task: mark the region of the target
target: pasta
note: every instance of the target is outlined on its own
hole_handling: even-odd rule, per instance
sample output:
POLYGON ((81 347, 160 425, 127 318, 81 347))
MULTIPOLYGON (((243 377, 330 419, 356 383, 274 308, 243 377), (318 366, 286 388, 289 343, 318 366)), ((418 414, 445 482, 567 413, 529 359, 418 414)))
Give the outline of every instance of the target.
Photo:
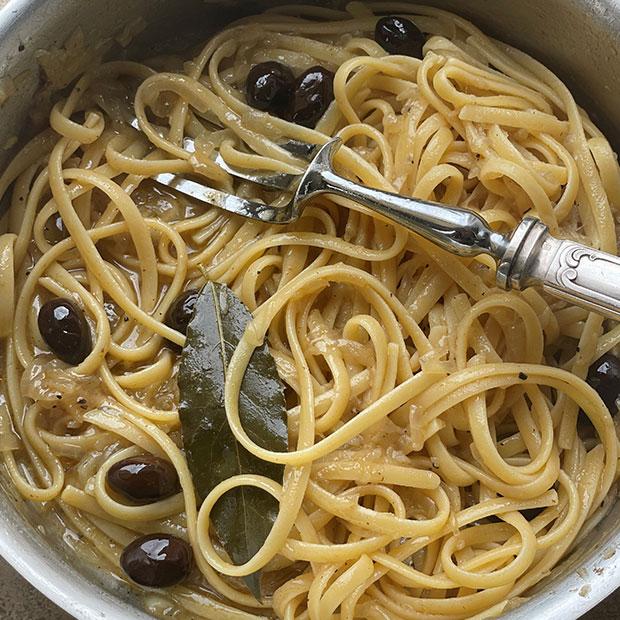
POLYGON ((282 147, 284 138, 320 145, 336 134, 345 142, 335 161, 339 172, 366 185, 476 210, 495 230, 510 232, 527 212, 541 218, 553 233, 617 253, 615 217, 620 206, 620 169, 610 145, 557 77, 531 57, 484 35, 468 21, 441 10, 397 2, 350 3, 343 11, 294 5, 235 22, 187 58, 159 57, 144 64, 126 61, 106 62, 84 73, 50 112, 48 127, 19 151, 0 177, 0 192, 11 197, 6 234, 0 236, 0 336, 4 337, 0 447, 6 472, 19 492, 32 502, 51 502, 54 512, 83 540, 79 548, 120 577, 120 553, 138 536, 160 532, 175 534, 191 544, 197 568, 184 583, 144 596, 152 615, 197 618, 367 619, 495 617, 519 601, 562 560, 612 491, 618 473, 618 441, 610 409, 585 379, 591 364, 620 344, 620 327, 533 290, 505 293, 494 287, 494 266, 487 258, 459 259, 346 199, 321 196, 306 208, 298 222, 284 227, 249 221, 188 200, 149 181, 160 172, 197 175, 207 185, 281 206, 289 197, 231 177, 213 162, 213 152, 240 169, 299 173, 305 162, 282 147), (252 473, 235 476, 219 484, 198 505, 179 430, 177 374, 185 336, 164 321, 176 297, 209 281, 227 284, 252 313, 252 319, 230 362, 225 387, 226 416, 237 441, 259 459, 285 465, 282 484, 252 473), (318 64, 334 73, 334 100, 314 128, 302 126, 248 106, 243 87, 252 65, 277 59, 298 73, 318 64), (239 420, 239 389, 252 352, 266 339, 287 389, 289 452, 274 452, 257 445, 239 420), (278 516, 263 546, 243 565, 234 564, 220 546, 209 523, 212 507, 228 490, 255 486, 279 500, 278 516), (166 459, 176 471, 181 488, 170 497, 140 506, 111 493, 106 477, 117 462, 144 454, 166 459), (92 348, 77 365, 63 364, 51 353, 36 324, 41 306, 52 297, 72 300, 91 325, 92 348), (422 58, 388 54, 372 37, 379 15, 406 15, 427 35, 422 58), (260 570, 271 586, 259 602, 241 579, 260 570))

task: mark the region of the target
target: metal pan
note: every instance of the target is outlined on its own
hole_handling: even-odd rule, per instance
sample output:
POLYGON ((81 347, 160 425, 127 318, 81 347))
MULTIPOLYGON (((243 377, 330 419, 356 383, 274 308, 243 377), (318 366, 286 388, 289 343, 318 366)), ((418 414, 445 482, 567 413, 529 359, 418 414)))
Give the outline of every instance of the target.
MULTIPOLYGON (((13 145, 28 131, 27 114, 40 80, 35 51, 58 46, 79 26, 89 47, 118 55, 148 54, 166 45, 180 47, 203 38, 245 12, 255 12, 268 3, 243 0, 149 0, 0 0, 0 87, 8 76, 15 91, 0 107, 0 166, 10 158, 13 145), (122 28, 141 19, 147 25, 129 50, 123 47, 122 28), (170 40, 170 23, 177 24, 178 38, 170 40)), ((528 52, 556 71, 570 86, 618 151, 620 142, 620 0, 424 0, 426 4, 441 6, 466 16, 489 33, 528 52)), ((37 588, 77 618, 85 620, 122 619, 146 619, 138 598, 121 581, 80 560, 70 547, 70 536, 41 517, 40 509, 20 499, 7 481, 0 475, 0 554, 37 588)), ((569 558, 535 589, 529 601, 504 616, 507 620, 577 618, 620 586, 620 502, 584 535, 569 558)), ((330 7, 339 4, 337 0, 324 0, 330 7)))

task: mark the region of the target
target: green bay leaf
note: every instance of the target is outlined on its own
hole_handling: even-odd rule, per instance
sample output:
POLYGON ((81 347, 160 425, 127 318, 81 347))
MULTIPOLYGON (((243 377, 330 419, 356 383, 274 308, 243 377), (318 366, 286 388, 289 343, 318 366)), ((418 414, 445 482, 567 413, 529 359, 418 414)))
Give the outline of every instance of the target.
MULTIPOLYGON (((210 281, 202 290, 196 302, 194 317, 189 325, 178 377, 180 396, 179 408, 185 451, 195 487, 201 501, 217 484, 237 474, 250 473, 266 476, 278 482, 282 481, 283 467, 257 458, 236 441, 227 421, 224 405, 224 383, 228 363, 251 318, 249 311, 227 286, 210 281)), ((254 351, 242 382, 239 401, 240 420, 249 437, 260 446, 273 451, 287 452, 288 436, 283 385, 277 373, 275 363, 265 344, 254 351)), ((220 541, 235 564, 243 564, 253 557, 265 541, 278 513, 278 502, 270 495, 256 488, 247 486, 233 489, 218 500, 211 514, 211 522, 220 541)), ((260 600, 260 573, 247 576, 245 582, 256 598, 260 600)))

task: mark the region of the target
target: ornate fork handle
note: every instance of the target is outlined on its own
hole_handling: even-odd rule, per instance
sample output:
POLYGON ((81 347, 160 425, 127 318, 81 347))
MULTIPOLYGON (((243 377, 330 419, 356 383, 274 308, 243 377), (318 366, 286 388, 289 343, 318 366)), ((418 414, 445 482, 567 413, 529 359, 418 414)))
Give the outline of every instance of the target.
POLYGON ((616 320, 620 320, 620 258, 571 241, 556 239, 550 235, 545 225, 533 218, 526 218, 514 232, 507 249, 499 263, 497 275, 498 283, 508 289, 514 288, 521 289, 534 285, 540 285, 552 295, 588 308, 616 320))
POLYGON ((334 141, 324 146, 308 168, 297 189, 296 201, 302 202, 320 193, 332 193, 354 200, 395 221, 454 253, 464 256, 473 256, 484 253, 493 256, 498 264, 496 279, 499 286, 507 290, 539 285, 553 295, 620 321, 620 258, 574 242, 554 238, 543 223, 534 218, 525 218, 509 239, 491 230, 484 220, 472 211, 415 199, 366 187, 345 179, 334 172, 331 163, 340 142, 334 141))

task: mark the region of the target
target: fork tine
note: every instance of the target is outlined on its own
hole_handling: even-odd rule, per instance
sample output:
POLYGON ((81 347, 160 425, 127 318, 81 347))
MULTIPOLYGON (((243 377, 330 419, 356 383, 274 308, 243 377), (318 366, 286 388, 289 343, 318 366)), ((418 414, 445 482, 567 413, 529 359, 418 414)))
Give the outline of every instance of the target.
POLYGON ((221 168, 233 176, 239 178, 264 186, 271 189, 282 190, 287 190, 292 188, 300 179, 301 175, 281 173, 270 175, 251 174, 233 167, 228 164, 219 153, 215 159, 215 163, 221 168))
MULTIPOLYGON (((311 161, 316 153, 322 146, 294 140, 289 140, 278 144, 277 145, 292 155, 306 160, 311 161)), ((195 140, 189 137, 186 137, 183 142, 185 150, 192 153, 195 152, 195 140)))
MULTIPOLYGON (((259 175, 261 174, 252 174, 244 170, 239 169, 229 165, 218 152, 214 160, 217 165, 225 171, 237 178, 243 179, 260 185, 268 188, 282 191, 290 189, 299 180, 300 176, 298 175, 282 173, 259 175)), ((186 137, 183 143, 185 150, 191 153, 195 152, 195 144, 193 139, 186 137)), ((303 143, 305 147, 316 147, 303 143)), ((305 151, 310 152, 309 148, 305 151)), ((300 143, 293 143, 298 145, 300 143)))
MULTIPOLYGON (((300 175, 282 173, 270 174, 254 174, 234 167, 228 164, 218 152, 214 161, 221 168, 233 176, 242 179, 252 182, 271 189, 283 191, 294 188, 300 177, 300 175)), ((278 145, 292 155, 306 160, 311 161, 316 153, 320 149, 320 145, 315 145, 295 140, 289 140, 278 145)), ((183 148, 190 153, 195 153, 196 149, 194 139, 190 137, 185 137, 183 141, 183 148)), ((136 129, 140 129, 137 118, 133 118, 130 124, 136 129)))
POLYGON ((276 207, 245 199, 209 187, 191 180, 169 173, 164 173, 151 177, 154 181, 202 202, 244 217, 272 224, 289 224, 298 218, 293 202, 281 207, 276 207))
MULTIPOLYGON (((277 145, 282 148, 294 156, 302 158, 310 161, 319 149, 321 145, 311 144, 296 140, 288 140, 277 145)), ((190 152, 195 152, 195 144, 192 138, 186 137, 184 140, 184 148, 190 152)), ((130 121, 130 125, 135 129, 140 130, 138 119, 135 117, 130 121)), ((214 128, 220 127, 214 123, 213 123, 214 128)))
POLYGON ((290 140, 279 144, 279 146, 293 155, 305 159, 309 161, 313 159, 316 154, 321 147, 320 145, 311 144, 295 140, 290 140))
MULTIPOLYGON (((277 143, 277 145, 294 156, 310 161, 314 158, 315 155, 322 146, 289 139, 288 141, 277 143)), ((193 138, 186 137, 183 143, 186 150, 191 153, 195 152, 195 143, 193 138)))

